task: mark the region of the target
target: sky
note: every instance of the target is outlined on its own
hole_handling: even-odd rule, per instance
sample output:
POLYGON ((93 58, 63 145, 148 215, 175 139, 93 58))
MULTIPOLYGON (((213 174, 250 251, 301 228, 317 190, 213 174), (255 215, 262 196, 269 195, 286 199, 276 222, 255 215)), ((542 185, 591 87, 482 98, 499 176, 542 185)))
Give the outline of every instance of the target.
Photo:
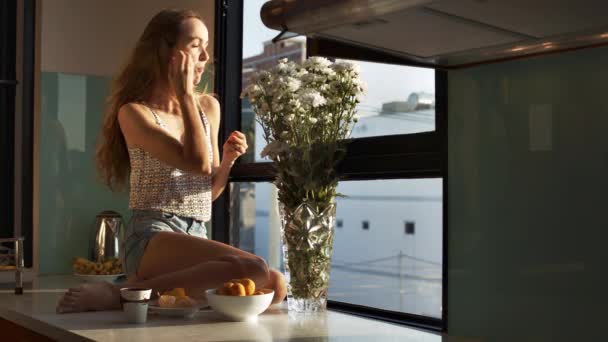
MULTIPOLYGON (((368 84, 367 93, 361 105, 365 108, 375 108, 380 109, 383 103, 394 101, 406 101, 410 93, 422 91, 434 94, 434 71, 430 69, 398 66, 375 63, 361 62, 361 78, 368 84)), ((279 31, 268 29, 262 22, 260 16, 260 8, 267 0, 244 0, 243 58, 260 54, 263 50, 263 42, 270 40, 278 35, 279 31)))

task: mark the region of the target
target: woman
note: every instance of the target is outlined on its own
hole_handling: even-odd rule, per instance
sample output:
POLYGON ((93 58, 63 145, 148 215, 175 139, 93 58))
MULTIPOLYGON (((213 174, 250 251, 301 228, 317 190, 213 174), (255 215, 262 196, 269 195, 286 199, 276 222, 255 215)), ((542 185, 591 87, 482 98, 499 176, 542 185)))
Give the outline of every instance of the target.
POLYGON ((206 239, 204 221, 210 220, 211 204, 224 190, 230 170, 236 159, 247 151, 246 137, 240 132, 234 131, 224 144, 222 158, 220 163, 217 140, 220 123, 220 108, 216 99, 208 95, 197 94, 195 90, 209 57, 207 53, 208 31, 199 15, 190 10, 164 10, 156 15, 148 24, 127 64, 116 80, 102 130, 102 139, 97 154, 98 167, 106 182, 112 189, 125 183, 130 171, 130 204, 133 214, 126 230, 123 251, 123 265, 128 275, 126 283, 119 286, 103 283, 83 284, 68 291, 58 303, 57 312, 72 312, 115 309, 120 308, 119 287, 132 286, 152 288, 156 292, 182 286, 190 296, 201 299, 205 289, 217 287, 229 279, 247 277, 253 279, 257 285, 275 289, 274 303, 282 302, 286 294, 286 287, 282 274, 275 270, 269 270, 264 260, 254 255, 222 243, 206 239))

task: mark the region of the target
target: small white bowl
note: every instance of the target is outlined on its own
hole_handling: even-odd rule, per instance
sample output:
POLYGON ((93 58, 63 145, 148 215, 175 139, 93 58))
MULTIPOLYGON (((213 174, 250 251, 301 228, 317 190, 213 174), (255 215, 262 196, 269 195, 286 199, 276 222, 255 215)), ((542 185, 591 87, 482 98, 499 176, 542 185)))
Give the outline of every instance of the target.
POLYGON ((274 291, 265 294, 246 296, 236 296, 220 295, 216 294, 216 289, 208 289, 206 293, 209 306, 214 310, 233 320, 240 321, 244 321, 253 319, 266 310, 270 305, 274 295, 274 291))
POLYGON ((97 275, 81 274, 75 273, 74 275, 80 279, 86 282, 104 282, 112 283, 112 284, 119 278, 125 275, 124 273, 119 274, 107 275, 97 275))

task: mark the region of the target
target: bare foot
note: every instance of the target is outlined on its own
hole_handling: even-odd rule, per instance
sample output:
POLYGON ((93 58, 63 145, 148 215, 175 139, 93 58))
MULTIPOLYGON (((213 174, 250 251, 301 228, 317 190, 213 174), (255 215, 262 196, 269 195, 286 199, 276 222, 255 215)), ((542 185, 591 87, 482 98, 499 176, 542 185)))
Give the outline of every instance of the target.
POLYGON ((70 289, 66 292, 60 300, 56 309, 57 313, 65 313, 91 311, 99 311, 120 309, 120 292, 118 288, 106 282, 100 282, 96 283, 86 283, 70 289))

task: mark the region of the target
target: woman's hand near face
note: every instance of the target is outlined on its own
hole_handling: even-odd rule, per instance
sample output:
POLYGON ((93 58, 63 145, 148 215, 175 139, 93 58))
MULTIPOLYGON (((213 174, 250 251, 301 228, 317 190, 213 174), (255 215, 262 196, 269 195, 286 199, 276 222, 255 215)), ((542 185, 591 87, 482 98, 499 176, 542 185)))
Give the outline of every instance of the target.
POLYGON ((202 75, 204 71, 204 67, 199 64, 198 64, 195 66, 195 70, 193 83, 195 87, 199 84, 202 78, 202 75))
POLYGON ((170 64, 170 76, 176 91, 176 95, 180 98, 187 95, 194 95, 195 91, 195 62, 192 58, 189 53, 179 50, 178 50, 172 58, 170 64))
POLYGON ((226 161, 232 163, 242 155, 246 153, 248 146, 246 140, 246 136, 242 133, 238 131, 233 131, 229 137, 226 141, 223 146, 223 161, 226 161))

